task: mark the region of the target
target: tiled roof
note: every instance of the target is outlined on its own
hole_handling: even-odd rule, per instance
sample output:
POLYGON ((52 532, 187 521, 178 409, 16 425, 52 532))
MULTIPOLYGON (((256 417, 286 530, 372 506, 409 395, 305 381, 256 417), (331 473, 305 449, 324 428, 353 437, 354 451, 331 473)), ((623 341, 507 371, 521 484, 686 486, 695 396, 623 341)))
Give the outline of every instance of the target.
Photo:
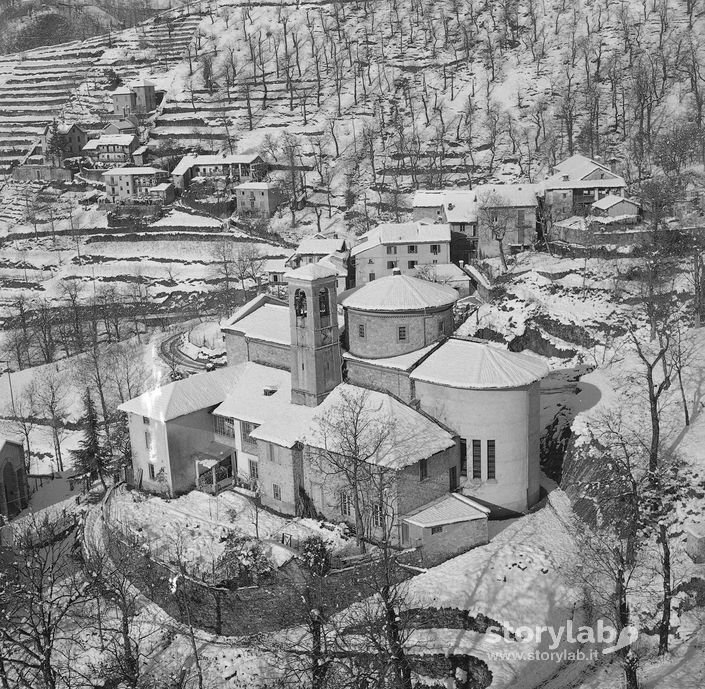
POLYGON ((406 275, 393 275, 381 278, 368 283, 353 292, 342 301, 343 307, 369 311, 413 311, 446 306, 450 306, 458 300, 458 294, 453 288, 406 275))
POLYGON ((498 346, 480 341, 451 338, 435 351, 410 374, 412 379, 440 384, 449 387, 465 389, 507 389, 523 387, 541 379, 548 373, 548 368, 542 360, 535 356, 511 352, 498 346))

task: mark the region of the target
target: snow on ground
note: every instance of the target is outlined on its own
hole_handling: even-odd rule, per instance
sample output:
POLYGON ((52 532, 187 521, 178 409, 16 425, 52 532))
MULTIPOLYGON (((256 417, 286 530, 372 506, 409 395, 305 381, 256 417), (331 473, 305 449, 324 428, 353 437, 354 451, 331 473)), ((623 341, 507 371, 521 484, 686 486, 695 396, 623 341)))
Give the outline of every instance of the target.
POLYGON ((283 517, 261 508, 257 509, 249 498, 236 492, 227 490, 214 497, 199 491, 193 491, 175 500, 166 500, 155 496, 147 497, 140 493, 123 491, 116 493, 111 502, 110 517, 116 524, 129 525, 161 558, 169 560, 179 549, 184 562, 209 571, 224 551, 223 539, 230 533, 237 532, 265 540, 272 549, 271 555, 277 565, 281 565, 286 559, 277 547, 285 533, 300 541, 315 535, 322 537, 334 553, 340 553, 354 545, 353 541, 347 539, 338 528, 327 529, 315 520, 283 517))

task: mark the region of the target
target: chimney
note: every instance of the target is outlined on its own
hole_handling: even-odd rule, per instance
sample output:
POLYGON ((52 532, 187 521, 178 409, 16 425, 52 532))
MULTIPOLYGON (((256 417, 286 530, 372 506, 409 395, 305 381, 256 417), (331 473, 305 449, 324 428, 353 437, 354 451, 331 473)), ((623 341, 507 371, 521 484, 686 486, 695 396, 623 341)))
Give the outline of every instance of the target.
POLYGON ((459 260, 459 267, 462 269, 464 266, 464 262, 463 260, 459 260))
POLYGON ((394 267, 393 270, 392 274, 395 275, 401 275, 401 271, 399 267, 394 267))

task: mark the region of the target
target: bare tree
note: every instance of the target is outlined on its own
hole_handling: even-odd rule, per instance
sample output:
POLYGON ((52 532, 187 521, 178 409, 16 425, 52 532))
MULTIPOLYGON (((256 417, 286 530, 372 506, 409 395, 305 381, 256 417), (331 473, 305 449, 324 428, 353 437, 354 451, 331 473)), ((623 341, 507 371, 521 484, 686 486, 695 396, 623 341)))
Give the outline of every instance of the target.
POLYGON ((497 242, 502 268, 505 272, 508 266, 505 253, 504 244, 507 232, 511 226, 512 212, 508 206, 508 202, 495 190, 485 191, 478 195, 478 219, 481 230, 488 232, 489 236, 497 242))
POLYGON ((60 472, 64 470, 61 447, 61 442, 65 432, 65 424, 68 418, 71 389, 65 371, 60 370, 56 364, 47 367, 42 375, 42 383, 36 387, 37 394, 36 398, 38 410, 41 416, 48 419, 51 429, 57 467, 60 472))

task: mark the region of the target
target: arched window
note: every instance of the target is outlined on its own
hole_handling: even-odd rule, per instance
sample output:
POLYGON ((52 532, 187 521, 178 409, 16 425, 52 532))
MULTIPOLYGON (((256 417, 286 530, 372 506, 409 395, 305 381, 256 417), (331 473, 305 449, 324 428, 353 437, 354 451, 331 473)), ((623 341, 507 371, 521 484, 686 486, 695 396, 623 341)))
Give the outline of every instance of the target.
POLYGON ((321 288, 319 292, 319 312, 321 316, 326 316, 330 315, 329 292, 328 288, 321 288))
POLYGON ((295 312, 297 317, 307 317, 307 303, 306 296, 305 292, 301 289, 297 289, 294 296, 294 304, 295 312))

